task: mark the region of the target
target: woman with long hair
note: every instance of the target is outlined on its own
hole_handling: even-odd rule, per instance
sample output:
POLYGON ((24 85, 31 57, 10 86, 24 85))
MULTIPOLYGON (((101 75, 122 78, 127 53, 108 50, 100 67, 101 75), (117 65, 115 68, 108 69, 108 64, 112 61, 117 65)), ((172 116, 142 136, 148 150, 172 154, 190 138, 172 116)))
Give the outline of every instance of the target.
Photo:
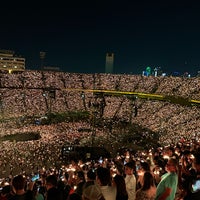
POLYGON ((128 194, 126 190, 126 186, 124 177, 121 175, 117 175, 119 174, 115 175, 113 179, 113 183, 116 187, 117 189, 117 193, 116 200, 128 200, 128 194))
POLYGON ((155 199, 156 191, 156 187, 154 182, 154 178, 151 172, 147 171, 144 174, 143 178, 141 182, 141 188, 136 191, 136 200, 153 200, 155 199))

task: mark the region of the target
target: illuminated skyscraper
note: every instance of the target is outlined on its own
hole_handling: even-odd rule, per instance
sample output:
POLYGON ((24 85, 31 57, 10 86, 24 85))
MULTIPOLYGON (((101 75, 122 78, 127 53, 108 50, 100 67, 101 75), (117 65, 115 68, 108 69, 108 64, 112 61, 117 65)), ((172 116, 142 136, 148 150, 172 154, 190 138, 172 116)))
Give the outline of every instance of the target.
POLYGON ((114 53, 107 53, 106 56, 105 73, 113 73, 113 69, 114 59, 114 53))

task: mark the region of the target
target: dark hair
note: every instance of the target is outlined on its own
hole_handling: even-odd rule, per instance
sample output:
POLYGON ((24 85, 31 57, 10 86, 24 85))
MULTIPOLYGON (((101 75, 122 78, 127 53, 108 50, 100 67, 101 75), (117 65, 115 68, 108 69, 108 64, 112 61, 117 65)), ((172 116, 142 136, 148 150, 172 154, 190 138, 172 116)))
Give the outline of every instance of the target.
POLYGON ((12 181, 12 183, 13 187, 17 190, 25 189, 25 183, 26 185, 25 178, 21 175, 17 175, 19 176, 15 176, 12 181))
POLYGON ((69 174, 70 173, 66 172, 64 174, 65 179, 68 180, 69 178, 69 174))
POLYGON ((200 152, 195 152, 194 154, 195 160, 195 164, 199 165, 200 163, 200 152))
POLYGON ((108 168, 100 167, 98 168, 97 169, 97 176, 103 186, 110 185, 111 183, 111 177, 110 170, 108 168))
POLYGON ((95 169, 90 169, 87 173, 87 177, 92 180, 95 180, 96 178, 96 174, 94 170, 95 169))
POLYGON ((57 177, 54 175, 50 175, 46 177, 46 183, 50 183, 52 185, 56 187, 57 185, 57 177))
POLYGON ((85 176, 83 171, 78 171, 77 174, 78 178, 84 181, 85 181, 85 176))
POLYGON ((124 177, 121 175, 117 175, 119 174, 115 175, 113 179, 116 185, 117 190, 117 194, 120 195, 127 195, 126 185, 124 177))
POLYGON ((149 189, 150 187, 155 185, 154 180, 154 178, 151 172, 147 171, 146 171, 143 176, 143 184, 141 189, 144 190, 144 191, 149 189))
POLYGON ((175 158, 172 157, 168 160, 176 167, 178 167, 178 160, 175 158))
POLYGON ((71 200, 81 200, 82 199, 80 195, 76 193, 73 193, 69 195, 68 199, 71 200))
POLYGON ((9 194, 11 191, 11 186, 9 185, 7 185, 3 187, 2 190, 2 194, 9 194))
POLYGON ((136 164, 135 160, 133 160, 129 161, 129 162, 125 164, 125 168, 126 167, 130 168, 134 170, 135 173, 136 169, 136 164))
POLYGON ((191 151, 186 149, 186 150, 183 151, 183 155, 185 156, 190 154, 191 152, 191 151))
POLYGON ((167 149, 173 152, 174 154, 175 150, 174 147, 171 146, 167 149))
POLYGON ((140 164, 143 170, 146 171, 150 171, 150 167, 149 163, 144 161, 145 162, 140 162, 140 164))

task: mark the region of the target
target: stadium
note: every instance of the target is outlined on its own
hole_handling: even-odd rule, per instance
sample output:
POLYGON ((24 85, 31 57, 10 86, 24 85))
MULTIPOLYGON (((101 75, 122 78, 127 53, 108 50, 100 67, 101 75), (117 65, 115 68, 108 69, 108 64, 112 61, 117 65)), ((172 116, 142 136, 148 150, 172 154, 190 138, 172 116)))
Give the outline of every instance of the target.
POLYGON ((84 74, 60 72, 38 71, 25 70, 24 72, 6 73, 0 73, 0 100, 1 160, 1 176, 12 173, 17 174, 27 170, 28 167, 29 171, 35 171, 41 168, 51 166, 56 167, 63 164, 61 152, 63 145, 85 145, 105 147, 109 151, 114 154, 118 153, 119 148, 139 149, 175 144, 182 140, 190 143, 191 141, 199 143, 200 131, 200 109, 199 111, 200 95, 199 91, 200 85, 200 79, 196 77, 189 78, 185 77, 161 76, 154 77, 150 76, 118 74, 84 74), (27 140, 24 135, 29 135, 27 140))

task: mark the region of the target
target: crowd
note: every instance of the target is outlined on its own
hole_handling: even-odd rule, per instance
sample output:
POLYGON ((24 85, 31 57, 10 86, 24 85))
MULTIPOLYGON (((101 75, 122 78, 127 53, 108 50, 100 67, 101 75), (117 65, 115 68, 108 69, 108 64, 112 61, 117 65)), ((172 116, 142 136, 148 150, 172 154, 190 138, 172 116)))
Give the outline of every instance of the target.
MULTIPOLYGON (((135 190, 133 195, 138 196, 137 189, 142 193, 148 189, 149 193, 154 195, 148 199, 160 198, 156 188, 160 182, 160 176, 165 174, 169 167, 163 165, 175 166, 172 170, 178 175, 177 191, 173 190, 173 194, 181 199, 181 195, 186 196, 187 192, 184 187, 184 183, 180 181, 180 176, 177 169, 185 152, 189 148, 189 156, 193 155, 193 149, 196 148, 194 141, 199 142, 200 136, 200 112, 197 106, 188 107, 155 100, 145 100, 137 98, 134 101, 124 96, 114 97, 116 96, 96 96, 91 92, 86 91, 85 89, 99 89, 140 92, 179 96, 199 100, 199 88, 200 82, 198 78, 169 77, 147 77, 136 75, 87 74, 73 74, 61 72, 26 71, 18 74, 0 74, 0 112, 1 116, 0 131, 0 136, 32 131, 40 133, 41 139, 34 141, 18 142, 12 141, 2 141, 0 155, 0 174, 2 185, 11 181, 16 175, 20 174, 27 178, 25 182, 29 182, 29 178, 35 173, 39 173, 40 177, 35 184, 47 184, 48 180, 41 179, 52 175, 56 175, 56 183, 50 183, 55 186, 57 182, 62 180, 65 175, 70 174, 69 181, 72 195, 71 200, 77 193, 78 170, 84 172, 85 183, 88 178, 86 173, 94 169, 96 177, 92 182, 92 189, 100 195, 97 199, 112 199, 112 197, 104 198, 108 192, 106 188, 108 184, 113 196, 124 195, 124 200, 132 193, 127 185, 127 177, 131 177, 131 181, 136 182, 135 190), (179 153, 178 164, 169 159, 169 163, 164 160, 161 166, 157 167, 161 161, 157 158, 166 153, 165 148, 161 151, 154 150, 155 152, 149 164, 149 171, 152 173, 141 173, 145 176, 140 177, 142 161, 149 161, 149 158, 140 155, 139 159, 133 156, 132 160, 125 160, 121 163, 114 158, 111 160, 104 160, 103 164, 93 163, 81 165, 73 166, 73 170, 68 166, 61 170, 62 174, 58 171, 62 165, 61 150, 62 145, 66 143, 74 143, 78 138, 91 138, 91 133, 86 131, 77 131, 81 128, 91 129, 91 124, 86 122, 62 123, 49 125, 27 124, 23 124, 22 120, 24 116, 44 116, 49 112, 61 112, 75 110, 86 110, 92 113, 93 109, 91 103, 95 103, 102 104, 101 111, 101 117, 113 119, 116 117, 140 125, 161 134, 160 143, 164 146, 172 144, 174 149, 182 148, 179 153), (101 170, 98 177, 97 169, 104 170, 99 167, 108 168, 112 176, 106 180, 101 180, 101 170), (126 185, 127 194, 118 193, 119 189, 117 182, 118 180, 121 188, 126 185), (137 115, 134 116, 133 106, 137 106, 137 115), (154 181, 143 183, 145 179, 154 181), (158 159, 157 164, 153 158, 158 159), (115 171, 114 175, 113 173, 117 168, 117 177, 115 171), (177 146, 181 140, 181 145, 177 146), (141 183, 137 183, 140 179, 141 183), (187 145, 182 145, 187 142, 187 145), (135 179, 131 176, 134 175, 135 179)), ((88 189, 86 193, 82 192, 80 196, 84 199, 90 199, 89 194, 93 193, 88 189)), ((96 131, 97 136, 106 137, 103 130, 97 128, 96 131)), ((47 198, 47 187, 42 188, 45 190, 44 198, 47 198)), ((191 162, 190 168, 184 172, 188 175, 192 166, 191 162)), ((137 199, 145 199, 145 197, 140 197, 137 199)), ((33 185, 31 191, 35 190, 33 185)), ((103 170, 103 174, 108 173, 103 170)), ((122 196, 117 198, 122 200, 122 196)))
MULTIPOLYGON (((167 95, 173 95, 192 99, 199 100, 199 86, 200 82, 198 78, 168 77, 149 77, 137 75, 124 75, 102 74, 73 74, 61 72, 26 71, 18 74, 0 74, 0 108, 1 116, 5 118, 12 117, 30 116, 35 115, 40 116, 44 115, 48 112, 60 112, 72 110, 86 110, 92 113, 92 108, 88 106, 90 102, 98 102, 100 105, 103 101, 103 118, 112 118, 116 116, 123 119, 128 119, 132 110, 132 101, 125 96, 121 96, 117 98, 112 96, 105 96, 103 100, 99 97, 95 97, 92 92, 84 91, 83 93, 80 89, 100 89, 152 93, 167 95)), ((138 115, 131 121, 142 125, 158 132, 165 132, 176 135, 184 134, 198 134, 199 130, 197 125, 199 122, 199 110, 197 106, 188 107, 172 104, 168 102, 152 101, 137 99, 138 115)))
POLYGON ((109 159, 105 158, 103 160, 88 160, 86 163, 81 160, 72 159, 70 163, 61 167, 45 169, 37 169, 33 174, 20 173, 14 176, 10 176, 1 180, 1 188, 0 199, 19 199, 23 199, 68 200, 74 199, 87 200, 154 200, 161 199, 184 200, 195 200, 200 198, 200 144, 195 142, 195 146, 188 145, 183 141, 175 146, 171 145, 163 148, 151 149, 144 151, 138 151, 136 155, 128 151, 121 155, 109 159))

